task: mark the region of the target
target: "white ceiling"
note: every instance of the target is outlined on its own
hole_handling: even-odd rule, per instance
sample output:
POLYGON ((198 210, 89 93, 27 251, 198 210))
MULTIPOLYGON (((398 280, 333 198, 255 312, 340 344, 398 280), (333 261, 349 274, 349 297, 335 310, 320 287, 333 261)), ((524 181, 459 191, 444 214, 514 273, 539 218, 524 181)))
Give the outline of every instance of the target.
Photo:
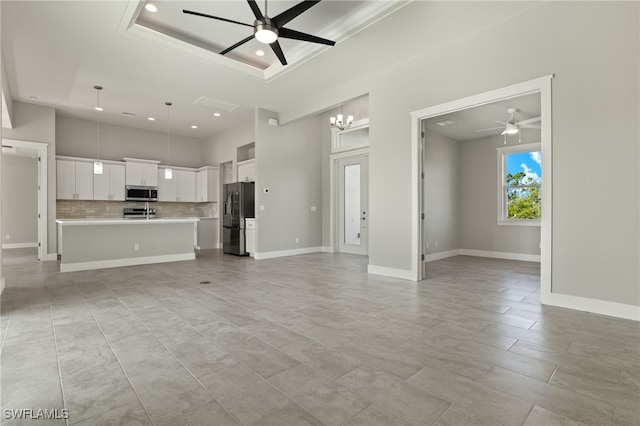
MULTIPOLYGON (((483 137, 500 135, 505 127, 496 121, 507 122, 510 117, 506 110, 513 107, 518 109, 515 118, 519 121, 541 116, 541 107, 540 94, 536 93, 496 102, 443 115, 425 120, 427 129, 455 140, 462 141, 477 139, 483 137), (438 124, 448 120, 453 121, 453 124, 442 126, 438 124), (479 132, 478 130, 499 127, 499 129, 479 132)), ((522 129, 528 133, 540 133, 540 129, 522 129)))
MULTIPOLYGON (((238 125, 252 125, 255 107, 259 107, 279 112, 290 109, 303 100, 335 86, 350 81, 451 42, 463 34, 475 32, 530 8, 540 6, 539 2, 445 2, 384 0, 361 2, 349 0, 325 0, 291 22, 288 27, 304 32, 329 31, 326 21, 353 8, 355 4, 374 5, 389 2, 400 8, 370 25, 360 24, 361 31, 330 48, 325 48, 300 62, 268 75, 245 72, 220 61, 237 62, 213 52, 149 31, 131 22, 144 4, 139 1, 20 1, 2 0, 2 47, 12 99, 55 107, 58 114, 95 120, 96 83, 105 87, 100 96, 104 110, 100 120, 113 124, 165 132, 167 128, 165 101, 173 102, 170 127, 172 133, 202 138, 238 125), (192 105, 202 96, 240 106, 231 112, 223 112, 221 118, 214 118, 212 110, 192 105), (135 113, 135 117, 123 116, 124 111, 135 113), (155 122, 146 121, 148 116, 157 117, 155 122)), ((186 4, 194 9, 243 21, 252 18, 246 1, 235 0, 230 2, 206 1, 157 1, 160 10, 181 10, 186 4), (225 4, 224 10, 218 8, 218 3, 225 4)), ((187 24, 196 30, 225 36, 219 44, 224 45, 239 35, 226 32, 243 29, 222 28, 223 23, 201 18, 203 22, 187 24)), ((286 1, 269 2, 269 15, 293 3, 286 1)), ((296 47, 282 44, 288 59, 295 57, 296 47)))

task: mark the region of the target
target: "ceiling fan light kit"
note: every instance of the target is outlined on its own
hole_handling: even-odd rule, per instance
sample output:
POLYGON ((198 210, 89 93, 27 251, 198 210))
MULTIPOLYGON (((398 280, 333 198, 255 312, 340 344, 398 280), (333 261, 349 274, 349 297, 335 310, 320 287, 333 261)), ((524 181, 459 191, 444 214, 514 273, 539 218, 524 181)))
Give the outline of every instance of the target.
POLYGON ((264 15, 259 8, 255 0, 247 0, 248 3, 255 17, 253 25, 220 17, 183 9, 183 13, 236 24, 253 28, 253 34, 229 47, 219 53, 224 55, 255 38, 255 39, 261 43, 269 45, 282 65, 287 65, 286 59, 277 38, 283 38, 334 46, 336 42, 319 37, 283 27, 289 22, 316 4, 321 0, 306 0, 299 3, 272 18, 267 15, 267 1, 265 0, 264 15))
POLYGON ((522 134, 521 129, 527 128, 540 129, 540 125, 533 125, 532 123, 541 121, 541 117, 536 117, 524 120, 517 120, 515 115, 520 109, 511 107, 506 110, 509 115, 509 119, 506 121, 501 121, 497 120, 495 121, 503 126, 477 130, 479 132, 503 129, 502 133, 499 134, 504 136, 504 143, 506 146, 507 140, 507 135, 513 135, 518 134, 518 143, 521 143, 522 134))

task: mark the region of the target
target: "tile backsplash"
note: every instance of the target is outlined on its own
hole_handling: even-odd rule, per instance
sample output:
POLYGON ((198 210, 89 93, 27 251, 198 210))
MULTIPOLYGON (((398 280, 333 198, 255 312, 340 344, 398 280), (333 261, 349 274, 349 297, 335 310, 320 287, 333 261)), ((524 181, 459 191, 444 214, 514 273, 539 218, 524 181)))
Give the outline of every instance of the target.
MULTIPOLYGON (((57 219, 111 218, 122 218, 124 208, 140 208, 144 207, 144 202, 103 201, 83 200, 57 200, 56 205, 57 219)), ((154 202, 149 205, 156 210, 156 216, 161 218, 164 217, 218 217, 218 206, 216 202, 208 203, 192 203, 170 202, 154 202)))

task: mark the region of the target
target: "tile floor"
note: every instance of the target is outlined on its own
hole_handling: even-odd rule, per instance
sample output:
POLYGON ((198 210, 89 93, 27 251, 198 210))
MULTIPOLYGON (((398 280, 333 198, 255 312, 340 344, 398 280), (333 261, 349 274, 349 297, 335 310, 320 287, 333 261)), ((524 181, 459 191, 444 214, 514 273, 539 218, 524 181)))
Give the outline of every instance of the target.
POLYGON ((417 283, 366 274, 366 258, 348 255, 316 254, 260 261, 223 255, 217 250, 204 252, 194 261, 60 274, 56 262, 37 263, 29 250, 4 250, 3 256, 7 287, 2 296, 2 409, 69 409, 69 420, 18 421, 3 419, 3 424, 136 425, 458 425, 640 425, 640 328, 635 322, 539 305, 538 264, 457 256, 429 264, 429 280, 417 283))

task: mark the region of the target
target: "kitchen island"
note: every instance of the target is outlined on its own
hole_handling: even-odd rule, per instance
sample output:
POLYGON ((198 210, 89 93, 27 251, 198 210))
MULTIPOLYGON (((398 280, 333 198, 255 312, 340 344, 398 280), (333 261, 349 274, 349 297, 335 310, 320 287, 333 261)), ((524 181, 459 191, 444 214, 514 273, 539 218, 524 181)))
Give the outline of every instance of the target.
POLYGON ((153 218, 149 219, 79 219, 57 220, 59 253, 61 257, 60 272, 67 272, 146 264, 188 260, 195 259, 195 243, 197 218, 153 218))

